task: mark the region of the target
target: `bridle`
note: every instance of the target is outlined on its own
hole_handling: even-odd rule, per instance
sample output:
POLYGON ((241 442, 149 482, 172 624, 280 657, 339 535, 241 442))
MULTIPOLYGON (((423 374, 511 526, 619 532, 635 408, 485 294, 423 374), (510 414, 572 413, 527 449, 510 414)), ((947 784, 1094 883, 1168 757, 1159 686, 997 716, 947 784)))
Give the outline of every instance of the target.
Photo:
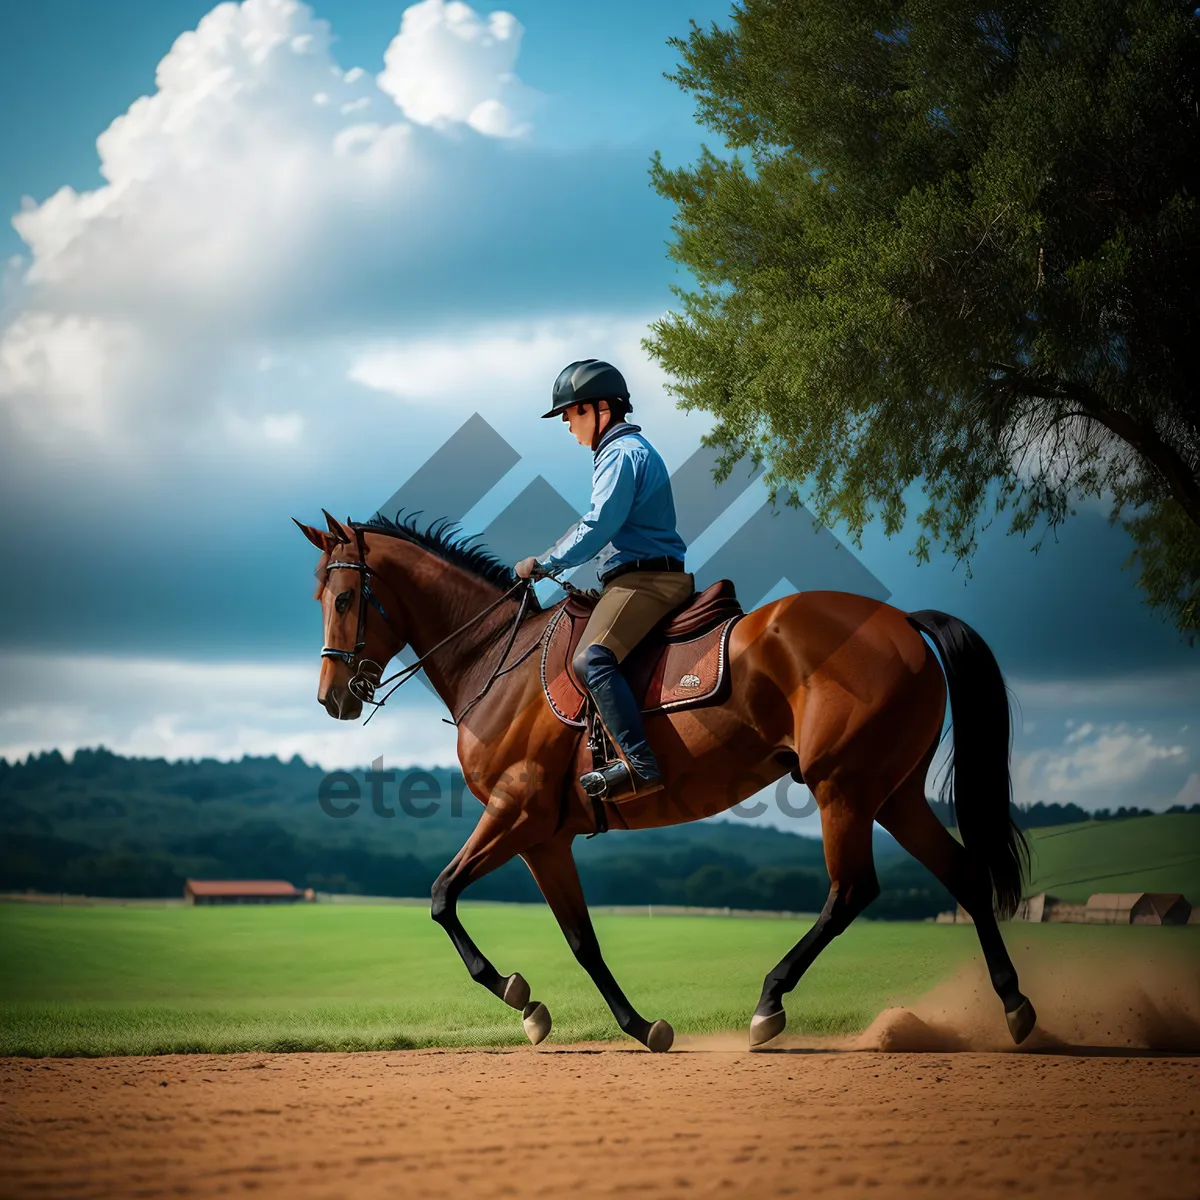
MULTIPOLYGON (((360 560, 330 560, 325 570, 351 570, 359 573, 361 581, 355 646, 351 651, 327 646, 322 647, 321 657, 336 659, 355 669, 347 686, 353 696, 378 711, 401 685, 414 675, 434 652, 492 611, 519 589, 523 589, 520 604, 499 662, 485 685, 456 718, 445 722, 458 725, 466 714, 484 695, 498 676, 515 667, 536 647, 537 643, 505 670, 501 670, 523 619, 532 593, 532 577, 519 579, 515 584, 479 613, 453 631, 417 659, 386 679, 382 679, 382 666, 370 659, 359 660, 359 654, 365 647, 367 604, 373 606, 390 627, 389 616, 369 584, 373 573, 366 561, 366 552, 361 527, 351 526, 355 533, 360 560), (374 700, 376 690, 388 684, 394 684, 382 700, 374 700)), ((539 578, 557 578, 553 572, 539 572, 539 578)), ((372 711, 364 725, 375 715, 372 711)))
POLYGON ((356 637, 353 650, 343 650, 323 645, 320 657, 336 659, 356 669, 347 686, 352 695, 366 703, 374 703, 373 696, 382 674, 382 667, 368 658, 356 664, 359 654, 364 649, 368 603, 377 609, 384 621, 390 625, 388 614, 371 587, 370 580, 372 573, 365 560, 365 550, 361 530, 355 529, 360 557, 358 561, 330 559, 326 570, 350 570, 359 572, 361 579, 356 637), (373 675, 366 668, 374 668, 373 675))

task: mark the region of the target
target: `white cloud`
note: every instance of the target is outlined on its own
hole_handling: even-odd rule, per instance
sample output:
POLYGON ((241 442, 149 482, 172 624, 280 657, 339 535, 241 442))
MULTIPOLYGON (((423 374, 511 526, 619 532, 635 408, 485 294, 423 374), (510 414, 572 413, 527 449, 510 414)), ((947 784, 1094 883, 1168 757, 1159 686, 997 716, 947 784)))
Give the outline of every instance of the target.
POLYGON ((447 122, 461 122, 488 136, 522 137, 532 130, 528 118, 541 95, 521 82, 513 72, 524 28, 509 12, 494 12, 484 20, 467 5, 451 0, 423 0, 404 11, 400 31, 385 53, 385 70, 377 77, 380 88, 391 96, 411 121, 440 128, 447 122))
POLYGON ((1159 743, 1149 732, 1129 730, 1123 723, 1097 732, 1093 740, 1085 740, 1092 730, 1087 724, 1065 741, 1074 747, 1068 752, 1048 757, 1043 765, 1043 776, 1053 791, 1088 791, 1101 786, 1116 786, 1135 783, 1155 764, 1162 761, 1183 762, 1188 751, 1182 745, 1159 743))
POLYGON ((0 399, 12 402, 11 411, 22 434, 36 439, 51 434, 85 434, 96 440, 104 439, 134 394, 137 376, 148 374, 150 354, 138 328, 130 322, 107 321, 96 317, 54 316, 43 311, 19 314, 0 336, 0 399))
POLYGON ((82 194, 66 187, 13 219, 33 254, 26 280, 36 299, 55 310, 64 303, 143 312, 147 296, 183 314, 237 322, 295 269, 295 262, 327 228, 330 210, 351 210, 354 198, 369 195, 405 169, 408 127, 404 123, 358 126, 313 100, 320 93, 351 101, 371 85, 362 79, 350 84, 329 55, 330 28, 294 0, 247 0, 242 4, 221 4, 204 17, 195 31, 182 34, 157 69, 155 94, 139 98, 96 141, 106 186, 82 194), (337 139, 358 128, 353 153, 337 139))
POLYGON ((1067 734, 1061 745, 1013 755, 1014 798, 1021 803, 1075 803, 1089 809, 1125 805, 1166 808, 1178 786, 1179 775, 1191 759, 1187 745, 1160 740, 1144 729, 1134 729, 1124 722, 1096 727, 1086 721, 1067 734))
POLYGON ((346 141, 350 120, 313 102, 319 91, 349 100, 371 85, 360 77, 350 83, 329 57, 329 28, 294 0, 248 0, 219 6, 177 41, 157 69, 157 91, 136 101, 97 140, 104 186, 81 194, 66 186, 39 205, 28 201, 13 223, 31 251, 15 316, 0 335, 0 401, 18 430, 52 444, 63 433, 88 433, 96 443, 118 443, 164 409, 187 420, 203 408, 215 373, 248 325, 252 327, 302 281, 306 265, 355 207, 405 179, 407 124, 360 126, 353 146, 346 141), (202 344, 204 369, 195 372, 194 345, 202 344))
POLYGON ((409 695, 397 694, 369 724, 334 721, 315 701, 319 662, 280 663, 266 662, 207 663, 160 659, 89 656, 14 654, 0 659, 0 755, 12 762, 33 752, 57 748, 68 755, 78 748, 103 744, 119 754, 173 759, 207 757, 228 760, 250 755, 300 756, 328 768, 365 765, 381 754, 390 766, 449 765, 456 763, 454 727, 442 723, 443 707, 417 681, 408 686, 409 695))
POLYGON ((657 313, 649 313, 634 317, 615 317, 598 314, 488 323, 456 333, 368 344, 355 352, 347 376, 353 381, 403 399, 437 406, 449 399, 487 394, 505 401, 521 397, 526 401, 522 413, 529 413, 529 392, 545 396, 548 409, 551 383, 565 365, 578 358, 611 356, 621 363, 635 403, 661 391, 665 377, 638 344, 657 313))
MULTIPOLYGON (((30 255, 4 272, 5 315, 0 314, 0 427, 48 452, 74 437, 119 456, 135 441, 169 438, 171 428, 205 426, 238 438, 240 426, 222 419, 217 396, 230 372, 248 366, 247 342, 262 350, 358 306, 371 310, 365 292, 387 278, 387 292, 418 304, 429 274, 418 265, 422 254, 470 255, 470 238, 495 241, 488 220, 495 198, 480 181, 498 174, 487 158, 489 141, 528 129, 518 118, 534 95, 511 75, 522 27, 504 12, 481 19, 467 5, 429 0, 408 10, 389 50, 384 91, 358 67, 344 72, 331 56, 331 28, 297 0, 246 0, 219 5, 176 41, 156 70, 156 91, 135 101, 97 139, 103 186, 82 193, 65 186, 39 204, 27 198, 13 222, 30 255), (392 94, 416 115, 406 121, 392 94)), ((297 427, 274 424, 278 397, 242 417, 276 443, 296 442, 297 427)), ((511 161, 496 191, 529 187, 530 171, 511 161)))
MULTIPOLYGON (((552 382, 568 362, 592 356, 616 363, 627 381, 634 408, 631 420, 646 424, 670 469, 694 450, 698 439, 714 422, 708 414, 694 414, 685 422, 679 419, 674 399, 665 392, 666 376, 640 345, 650 323, 662 314, 650 312, 630 317, 596 314, 486 323, 464 329, 462 333, 365 343, 352 350, 346 378, 384 396, 404 402, 400 413, 418 408, 439 412, 452 403, 465 414, 478 408, 503 435, 512 430, 525 447, 534 449, 532 463, 546 462, 536 451, 541 440, 557 448, 571 445, 555 422, 536 419, 550 406, 552 382)), ((564 478, 570 478, 577 461, 567 457, 564 478)), ((588 481, 591 474, 575 470, 573 476, 588 481)), ((547 466, 546 473, 553 477, 556 468, 547 466)))
MULTIPOLYGON (((379 344, 359 351, 349 367, 348 378, 367 387, 408 401, 439 405, 450 399, 479 392, 485 385, 489 393, 508 393, 528 386, 531 380, 553 378, 565 363, 575 330, 553 322, 542 321, 520 328, 465 330, 462 334, 379 344)), ((577 329, 582 322, 571 322, 577 329)))

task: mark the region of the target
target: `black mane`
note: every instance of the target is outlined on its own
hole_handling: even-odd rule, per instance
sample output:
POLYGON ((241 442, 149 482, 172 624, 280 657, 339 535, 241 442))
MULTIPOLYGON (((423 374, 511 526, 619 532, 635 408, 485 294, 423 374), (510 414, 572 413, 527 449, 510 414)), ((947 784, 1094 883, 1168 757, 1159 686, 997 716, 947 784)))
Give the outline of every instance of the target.
MULTIPOLYGON (((518 581, 513 570, 484 548, 467 544, 479 535, 459 539, 450 531, 458 529, 458 523, 447 518, 438 518, 423 532, 412 523, 422 510, 417 510, 402 522, 399 509, 394 522, 379 512, 368 522, 352 522, 350 527, 412 541, 435 553, 444 560, 461 567, 477 577, 506 591, 518 581)), ((540 608, 535 595, 531 593, 529 611, 535 611, 540 608)))

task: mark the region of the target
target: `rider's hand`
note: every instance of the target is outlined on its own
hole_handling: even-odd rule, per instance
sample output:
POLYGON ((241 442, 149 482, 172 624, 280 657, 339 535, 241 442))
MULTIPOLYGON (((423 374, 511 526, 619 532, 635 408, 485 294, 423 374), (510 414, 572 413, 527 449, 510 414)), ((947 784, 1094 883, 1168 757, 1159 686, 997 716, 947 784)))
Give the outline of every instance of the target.
POLYGON ((530 556, 519 561, 514 567, 514 571, 518 578, 530 578, 534 573, 542 570, 537 562, 536 556, 530 556))

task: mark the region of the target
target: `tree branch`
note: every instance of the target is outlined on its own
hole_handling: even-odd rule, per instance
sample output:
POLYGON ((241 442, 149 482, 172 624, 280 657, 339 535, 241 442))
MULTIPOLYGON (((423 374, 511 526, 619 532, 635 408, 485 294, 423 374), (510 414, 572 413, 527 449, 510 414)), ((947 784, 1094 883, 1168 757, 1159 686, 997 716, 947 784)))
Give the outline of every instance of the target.
POLYGON ((1032 376, 1016 365, 989 363, 985 367, 1005 374, 1007 382, 1028 396, 1045 399, 1073 401, 1078 407, 1075 413, 1101 425, 1130 446, 1158 471, 1173 496, 1193 523, 1200 529, 1200 480, 1179 452, 1165 442, 1153 426, 1136 420, 1127 413, 1113 407, 1090 389, 1061 379, 1032 376))

